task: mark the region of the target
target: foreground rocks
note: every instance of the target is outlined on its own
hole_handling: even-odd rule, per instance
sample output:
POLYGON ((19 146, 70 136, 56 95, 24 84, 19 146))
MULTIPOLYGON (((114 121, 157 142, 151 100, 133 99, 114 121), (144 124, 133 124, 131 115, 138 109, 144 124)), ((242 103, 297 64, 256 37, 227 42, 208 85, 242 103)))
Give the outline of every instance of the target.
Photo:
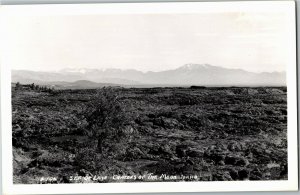
POLYGON ((41 181, 47 183, 118 182, 159 181, 224 181, 247 180, 278 180, 287 179, 287 147, 286 88, 206 88, 200 89, 170 88, 155 88, 153 89, 119 89, 121 95, 120 100, 127 114, 131 120, 127 122, 120 140, 106 143, 102 154, 96 153, 95 144, 84 132, 86 122, 80 114, 90 100, 96 97, 96 90, 66 90, 49 93, 41 92, 13 91, 13 149, 14 183, 39 183, 41 177, 53 177, 57 180, 41 181), (114 180, 113 175, 124 176, 114 180), (78 176, 78 180, 73 179, 69 176, 78 176), (86 180, 87 176, 94 178, 94 180, 86 180), (147 176, 134 179, 134 176, 147 176))

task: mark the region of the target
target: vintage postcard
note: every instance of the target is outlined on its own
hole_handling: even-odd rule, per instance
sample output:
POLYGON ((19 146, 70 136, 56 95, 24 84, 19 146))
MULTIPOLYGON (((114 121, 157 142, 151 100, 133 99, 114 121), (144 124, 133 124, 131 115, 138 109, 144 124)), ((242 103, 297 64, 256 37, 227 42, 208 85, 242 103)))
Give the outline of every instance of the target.
POLYGON ((291 1, 243 1, 237 2, 131 3, 54 5, 9 5, 0 7, 1 58, 1 112, 3 189, 5 194, 44 194, 166 192, 235 191, 292 191, 298 189, 296 47, 295 3, 291 1))

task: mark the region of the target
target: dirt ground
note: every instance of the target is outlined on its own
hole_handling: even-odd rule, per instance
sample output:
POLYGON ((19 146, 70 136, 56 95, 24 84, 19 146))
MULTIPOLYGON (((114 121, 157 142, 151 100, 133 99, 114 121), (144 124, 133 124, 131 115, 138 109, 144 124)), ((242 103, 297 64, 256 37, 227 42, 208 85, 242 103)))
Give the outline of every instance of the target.
POLYGON ((12 90, 13 156, 14 183, 66 183, 101 182, 204 181, 264 180, 287 180, 287 102, 286 87, 260 87, 254 88, 224 87, 222 88, 205 88, 201 89, 181 88, 122 88, 116 89, 121 95, 119 99, 128 117, 126 124, 123 128, 126 135, 122 140, 108 142, 102 154, 98 154, 95 150, 95 144, 85 132, 86 121, 80 114, 91 100, 96 99, 96 89, 84 90, 65 90, 49 92, 44 92, 28 90, 12 90))

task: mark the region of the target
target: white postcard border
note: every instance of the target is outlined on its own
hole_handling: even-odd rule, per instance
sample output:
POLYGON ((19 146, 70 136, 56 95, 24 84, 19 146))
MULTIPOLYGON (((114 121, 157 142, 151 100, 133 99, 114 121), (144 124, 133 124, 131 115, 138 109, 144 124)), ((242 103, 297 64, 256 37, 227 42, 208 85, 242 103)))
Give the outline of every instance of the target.
POLYGON ((1 36, 1 48, 0 52, 1 72, 1 110, 2 152, 2 158, 3 188, 4 194, 53 194, 58 193, 62 194, 95 193, 128 193, 151 192, 181 192, 232 191, 290 191, 298 189, 297 122, 297 113, 296 46, 295 13, 295 3, 292 1, 245 1, 241 2, 217 2, 153 3, 129 3, 66 5, 5 5, 0 6, 0 25, 3 22, 9 22, 10 17, 16 15, 53 15, 62 14, 66 15, 83 14, 127 14, 156 13, 208 13, 224 11, 224 12, 235 11, 264 12, 276 12, 281 11, 287 14, 290 19, 288 29, 291 35, 287 38, 290 48, 283 48, 290 51, 288 56, 289 62, 287 66, 287 79, 288 93, 287 97, 288 103, 288 180, 272 181, 235 181, 193 182, 163 182, 141 183, 114 183, 92 184, 20 184, 14 185, 12 171, 12 152, 11 97, 11 74, 9 65, 5 63, 5 58, 2 54, 6 44, 5 37, 1 36))

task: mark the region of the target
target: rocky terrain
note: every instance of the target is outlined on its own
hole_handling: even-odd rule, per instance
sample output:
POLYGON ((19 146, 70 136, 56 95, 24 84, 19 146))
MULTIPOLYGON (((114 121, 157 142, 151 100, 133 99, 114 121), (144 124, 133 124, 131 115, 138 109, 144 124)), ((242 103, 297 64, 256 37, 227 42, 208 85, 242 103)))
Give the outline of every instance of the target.
POLYGON ((68 183, 101 182, 202 181, 268 180, 287 180, 287 116, 286 87, 257 87, 249 88, 245 87, 179 88, 115 88, 113 93, 118 93, 117 98, 126 117, 126 121, 119 127, 122 131, 120 139, 108 140, 104 145, 101 154, 95 148, 95 142, 89 134, 87 120, 82 113, 86 112, 89 103, 98 99, 99 94, 96 89, 37 91, 28 89, 12 90, 13 159, 14 183, 68 183))

